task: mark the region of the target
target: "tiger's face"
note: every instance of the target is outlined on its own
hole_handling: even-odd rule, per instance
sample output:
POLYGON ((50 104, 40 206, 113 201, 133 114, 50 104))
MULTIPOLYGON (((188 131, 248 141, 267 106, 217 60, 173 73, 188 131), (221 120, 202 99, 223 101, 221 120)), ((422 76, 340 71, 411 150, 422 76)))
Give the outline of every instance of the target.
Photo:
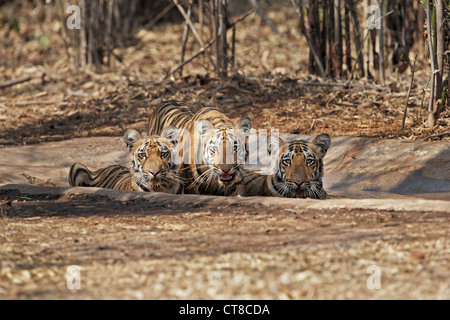
POLYGON ((170 130, 165 130, 161 137, 157 136, 142 137, 136 130, 128 129, 124 136, 124 140, 128 147, 130 154, 130 170, 133 179, 133 183, 138 187, 137 190, 148 191, 170 192, 172 188, 177 187, 181 184, 181 179, 178 173, 180 167, 172 162, 172 155, 175 145, 174 141, 170 135, 174 131, 170 130))
POLYGON ((274 195, 295 198, 304 198, 325 199, 327 194, 323 188, 322 182, 323 170, 323 162, 322 160, 330 146, 331 142, 329 135, 325 134, 320 134, 310 143, 303 140, 298 140, 287 143, 280 139, 275 139, 269 138, 269 146, 268 144, 269 153, 274 153, 278 152, 278 157, 275 162, 274 173, 269 184, 269 191, 274 195))
POLYGON ((242 181, 242 167, 248 157, 248 152, 246 146, 246 137, 249 133, 251 128, 251 122, 249 118, 244 118, 234 129, 226 128, 213 128, 209 121, 203 120, 198 122, 202 145, 202 163, 206 168, 208 179, 216 180, 220 186, 228 187, 242 181))

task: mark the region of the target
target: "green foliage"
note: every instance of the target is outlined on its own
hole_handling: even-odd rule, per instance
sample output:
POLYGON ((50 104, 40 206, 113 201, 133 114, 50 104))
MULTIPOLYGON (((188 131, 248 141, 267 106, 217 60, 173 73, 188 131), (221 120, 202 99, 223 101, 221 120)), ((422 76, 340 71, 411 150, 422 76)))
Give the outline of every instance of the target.
POLYGON ((37 43, 41 46, 45 46, 49 44, 50 42, 50 38, 48 36, 44 35, 42 36, 41 36, 39 40, 36 40, 37 43))
POLYGON ((7 34, 9 37, 10 32, 13 31, 17 32, 18 34, 20 31, 19 22, 17 17, 14 16, 10 22, 9 22, 7 34))

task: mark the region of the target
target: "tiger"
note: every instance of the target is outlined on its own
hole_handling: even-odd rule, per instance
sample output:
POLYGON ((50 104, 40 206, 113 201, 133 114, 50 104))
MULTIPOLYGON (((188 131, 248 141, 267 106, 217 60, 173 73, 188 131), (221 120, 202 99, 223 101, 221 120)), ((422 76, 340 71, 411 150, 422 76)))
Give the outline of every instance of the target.
POLYGON ((162 192, 176 194, 181 194, 184 188, 183 179, 180 174, 180 166, 172 162, 172 152, 175 145, 174 141, 177 137, 172 135, 175 131, 169 127, 159 136, 152 135, 144 138, 135 129, 128 129, 125 133, 124 140, 130 153, 130 169, 119 165, 115 165, 92 172, 83 165, 78 163, 72 166, 69 175, 69 182, 71 186, 97 187, 111 189, 131 191, 152 192, 162 192))
POLYGON ((194 114, 190 107, 182 102, 172 100, 161 103, 150 115, 148 123, 148 134, 158 134, 169 126, 177 128, 179 136, 178 146, 179 154, 183 159, 186 180, 190 182, 185 188, 185 193, 230 196, 245 196, 245 187, 243 180, 245 173, 243 166, 248 158, 248 149, 246 145, 246 139, 251 129, 251 121, 249 117, 245 117, 236 125, 217 108, 204 107, 194 114))
POLYGON ((274 158, 272 170, 268 175, 259 174, 255 172, 248 174, 245 182, 246 188, 246 192, 248 196, 268 196, 294 198, 326 199, 327 194, 323 187, 322 179, 323 177, 323 159, 332 143, 329 134, 324 133, 317 136, 310 142, 303 140, 295 140, 288 143, 279 138, 276 138, 272 136, 268 137, 267 152, 274 158))
POLYGON ((130 191, 135 191, 132 185, 130 170, 126 167, 119 165, 114 165, 103 168, 93 172, 89 170, 86 166, 80 163, 76 163, 71 166, 69 177, 69 182, 70 186, 75 187, 79 186, 82 187, 94 187, 130 191))

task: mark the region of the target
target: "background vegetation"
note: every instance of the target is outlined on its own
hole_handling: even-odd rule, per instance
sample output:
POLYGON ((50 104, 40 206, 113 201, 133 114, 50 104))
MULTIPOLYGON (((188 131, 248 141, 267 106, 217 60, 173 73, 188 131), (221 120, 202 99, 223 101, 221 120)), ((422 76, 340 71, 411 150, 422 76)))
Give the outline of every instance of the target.
POLYGON ((448 139, 448 27, 448 2, 439 0, 429 2, 402 0, 318 0, 247 1, 225 0, 109 0, 21 0, 9 1, 1 0, 0 6, 0 119, 3 123, 0 144, 4 145, 64 139, 75 136, 106 135, 120 135, 128 126, 142 127, 149 112, 160 101, 173 98, 183 100, 195 106, 201 104, 218 106, 234 117, 250 114, 258 127, 276 127, 286 132, 312 134, 321 132, 359 136, 416 139, 448 139), (81 8, 81 29, 68 29, 66 23, 74 14, 66 9, 71 3, 81 8))

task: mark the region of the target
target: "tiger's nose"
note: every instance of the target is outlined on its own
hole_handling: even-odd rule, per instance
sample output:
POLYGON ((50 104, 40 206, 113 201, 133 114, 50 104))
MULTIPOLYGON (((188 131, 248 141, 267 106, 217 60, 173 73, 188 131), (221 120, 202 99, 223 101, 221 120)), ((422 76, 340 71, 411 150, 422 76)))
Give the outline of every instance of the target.
POLYGON ((149 170, 150 173, 154 176, 155 176, 161 171, 157 170, 149 170))
POLYGON ((294 180, 294 182, 297 186, 301 186, 304 182, 304 180, 294 180))
POLYGON ((232 168, 225 168, 227 169, 223 168, 221 169, 224 173, 228 173, 231 169, 232 168))

